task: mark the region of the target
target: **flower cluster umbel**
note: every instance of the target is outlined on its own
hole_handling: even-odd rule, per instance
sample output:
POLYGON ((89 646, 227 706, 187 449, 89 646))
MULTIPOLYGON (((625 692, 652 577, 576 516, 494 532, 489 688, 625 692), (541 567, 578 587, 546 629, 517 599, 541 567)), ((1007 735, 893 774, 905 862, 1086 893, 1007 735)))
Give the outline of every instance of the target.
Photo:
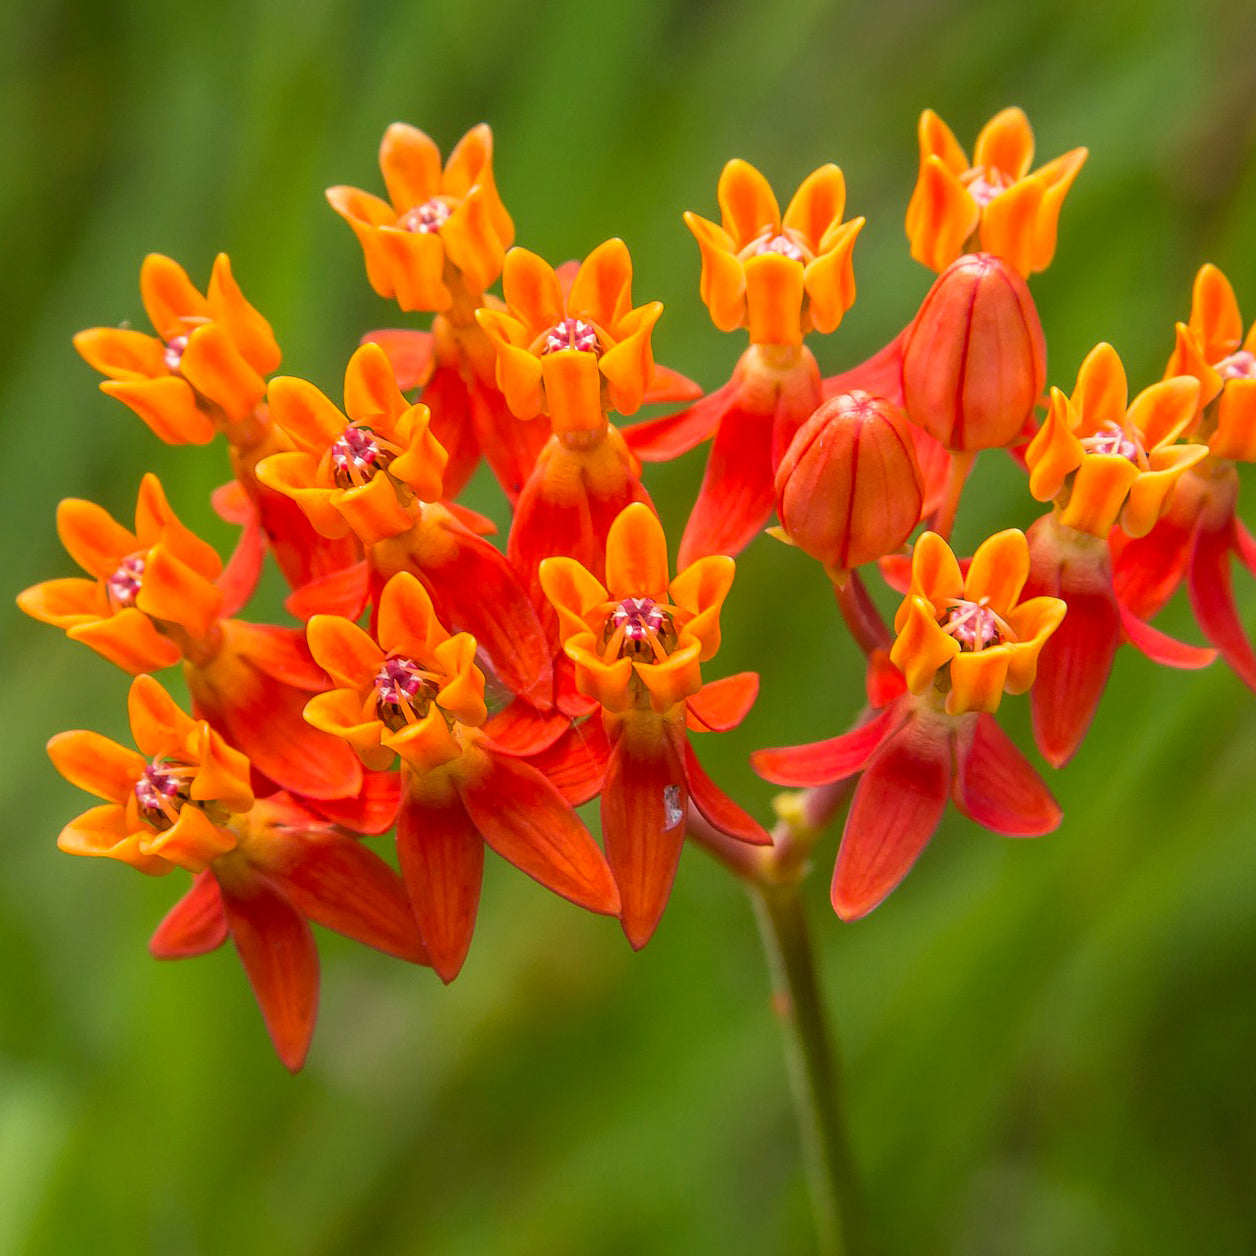
POLYGON ((704 771, 690 736, 734 729, 756 701, 758 675, 710 676, 739 553, 764 530, 813 557, 867 658, 866 704, 850 730, 818 742, 755 751, 750 762, 763 778, 808 792, 778 807, 789 838, 810 850, 848 779, 858 777, 836 860, 831 901, 844 920, 870 912, 899 884, 934 832, 948 799, 979 825, 1010 836, 1048 833, 1062 817, 1041 776, 994 720, 1004 694, 1030 693, 1037 749, 1057 768, 1078 750, 1122 641, 1173 667, 1203 666, 1214 650, 1173 641, 1147 623, 1184 580, 1205 636, 1254 690, 1256 658, 1233 609, 1229 554, 1256 572, 1256 544, 1236 516, 1237 462, 1256 460, 1256 342, 1221 271, 1204 266, 1163 378, 1132 397, 1117 352, 1102 343, 1083 361, 1071 392, 1047 387, 1046 340, 1026 281, 1052 261, 1063 200, 1087 158, 1080 148, 1033 170, 1033 136, 1023 112, 1008 108, 984 126, 970 157, 935 113, 920 118, 920 174, 906 214, 911 255, 939 274, 907 326, 871 359, 825 380, 809 343, 834 334, 856 298, 853 252, 864 219, 847 217, 843 171, 827 163, 806 178, 783 210, 767 179, 744 160, 729 161, 717 183, 719 221, 684 215, 700 249, 700 293, 717 328, 750 339, 729 381, 709 392, 653 360, 659 301, 635 302, 629 248, 617 238, 560 267, 520 247, 494 178, 489 127, 474 127, 447 158, 415 127, 390 126, 379 151, 386 196, 340 186, 327 197, 361 243, 370 286, 431 325, 370 331, 348 358, 341 397, 278 371, 280 347, 220 255, 203 294, 175 261, 153 254, 141 266, 140 290, 153 332, 96 327, 74 341, 103 384, 168 444, 227 443, 232 474, 213 505, 241 534, 228 562, 179 520, 155 475, 142 478, 132 527, 89 501, 63 501, 57 530, 83 575, 49 580, 20 594, 21 607, 136 676, 129 695, 133 749, 84 730, 54 736, 48 751, 62 775, 103 801, 64 827, 61 849, 193 878, 149 944, 162 959, 201 954, 233 939, 282 1062, 300 1067, 313 1030, 319 981, 312 921, 455 979, 472 944, 486 848, 576 906, 618 918, 632 947, 643 947, 660 924, 687 834, 749 876, 781 875, 782 827, 771 835, 704 771), (1005 529, 959 559, 947 541, 976 453, 1001 446, 1016 453, 1031 498, 1050 506, 1027 530, 1005 529), (705 474, 673 564, 641 467, 679 457, 710 438, 705 474), (514 510, 506 541, 456 497, 483 455, 514 510), (241 618, 269 552, 291 588, 285 627, 241 618), (872 567, 903 599, 886 623, 860 572, 872 567), (180 665, 191 713, 152 675, 180 665), (686 408, 622 427, 615 418, 667 401, 686 408), (399 873, 364 840, 393 832, 399 873))

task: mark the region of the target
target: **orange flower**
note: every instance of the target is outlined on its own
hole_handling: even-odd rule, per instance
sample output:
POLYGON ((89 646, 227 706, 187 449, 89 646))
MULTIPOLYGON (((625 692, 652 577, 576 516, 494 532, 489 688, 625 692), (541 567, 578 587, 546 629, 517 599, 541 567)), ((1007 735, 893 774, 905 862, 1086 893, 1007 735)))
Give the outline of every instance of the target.
POLYGON ((1215 265, 1203 265, 1195 279, 1189 322, 1176 324, 1177 342, 1165 372, 1166 378, 1189 374, 1200 381, 1200 404, 1204 417, 1194 436, 1205 440, 1213 457, 1238 461, 1256 461, 1256 323, 1251 326, 1244 340, 1242 317, 1232 286, 1215 265))
POLYGON ((1038 501, 1056 500, 1062 525, 1104 539, 1118 523, 1131 538, 1145 536, 1167 508, 1171 492, 1182 474, 1209 454, 1206 445, 1173 444, 1196 419, 1200 382, 1188 376, 1177 376, 1146 388, 1129 405, 1126 375, 1115 349, 1102 342, 1083 360, 1071 398, 1052 387, 1046 419, 1025 452, 1032 494, 1038 501))
POLYGON ((513 224, 499 197, 492 174, 492 134, 487 124, 474 127, 459 141, 442 170, 439 149, 426 134, 407 124, 395 123, 387 129, 380 147, 380 165, 391 203, 352 187, 336 186, 326 192, 331 206, 352 228, 363 248, 369 282, 380 297, 395 298, 404 311, 449 309, 459 297, 473 303, 497 277, 514 234, 513 224))
POLYGON ((235 282, 227 255, 217 255, 206 295, 200 294, 179 264, 160 254, 148 254, 141 267, 140 282, 142 300, 157 337, 126 328, 92 328, 74 336, 75 347, 88 363, 107 377, 100 390, 130 406, 160 439, 172 444, 206 444, 217 430, 248 419, 265 394, 265 378, 279 366, 280 352, 268 322, 245 300, 235 282))
POLYGON ((280 1059, 294 1072, 303 1063, 314 1027, 318 988, 318 959, 309 925, 311 920, 398 957, 427 963, 400 877, 377 856, 282 793, 254 801, 248 759, 225 742, 205 721, 189 719, 154 678, 143 676, 134 680, 129 697, 130 721, 138 753, 85 730, 55 736, 47 747, 56 767, 71 782, 107 800, 64 827, 57 844, 68 853, 116 858, 154 876, 178 866, 198 874, 191 890, 174 906, 149 943, 157 958, 178 958, 207 953, 232 936, 280 1059))
POLYGON ((1002 110, 983 127, 976 141, 972 164, 949 128, 932 110, 925 109, 919 121, 920 173, 907 212, 906 227, 913 257, 937 272, 979 243, 980 250, 1004 258, 1024 277, 1048 267, 1055 251, 1058 217, 1063 200, 1088 154, 1086 148, 1076 148, 1029 173, 1034 151, 1033 133, 1025 114, 1017 107, 1002 110))
MULTIPOLYGON (((403 571, 387 582, 379 598, 375 639, 346 618, 316 615, 307 627, 313 657, 329 672, 337 688, 310 701, 305 715, 313 725, 348 741, 368 767, 384 767, 400 754, 403 780, 397 835, 399 859, 419 926, 436 971, 448 982, 460 971, 472 938, 479 896, 485 843, 544 886, 581 906, 600 913, 618 913, 619 896, 600 850, 560 791, 514 749, 500 745, 481 729, 486 717, 483 676, 474 663, 477 641, 466 632, 451 636, 437 619, 432 602, 417 578, 403 571)), ((552 734, 539 743, 545 749, 564 731, 564 720, 545 721, 552 734)))
POLYGON ((289 376, 271 380, 269 399, 272 416, 297 447, 293 451, 274 454, 258 463, 257 478, 265 485, 294 499, 320 534, 333 539, 352 532, 369 545, 408 530, 414 522, 406 507, 416 498, 432 502, 441 498, 446 453, 430 432, 427 406, 409 404, 398 388, 387 354, 377 344, 366 343, 353 354, 345 373, 345 415, 314 384, 289 376))
POLYGON ((238 843, 229 826, 233 813, 248 812, 254 801, 247 758, 229 745, 203 720, 194 721, 179 709, 162 686, 151 676, 139 676, 132 684, 128 701, 131 728, 138 751, 131 751, 91 731, 62 732, 51 740, 47 748, 57 770, 71 782, 106 800, 65 827, 57 841, 60 848, 70 854, 104 856, 126 862, 148 874, 163 874, 176 865, 197 873, 238 843))
POLYGON ((577 689, 602 704, 607 760, 601 798, 601 818, 606 853, 622 898, 621 924, 631 944, 640 949, 653 934, 669 896, 684 839, 689 801, 719 832, 755 844, 769 842, 768 834, 707 777, 690 746, 685 730, 724 731, 741 722, 757 694, 758 677, 748 672, 703 686, 699 665, 714 655, 720 643, 719 613, 735 572, 732 559, 722 556, 703 558, 669 582, 665 535, 650 507, 636 502, 622 510, 607 534, 605 586, 574 559, 549 557, 540 566, 541 585, 557 612, 564 651, 574 663, 577 689))
POLYGON ((1031 567, 1026 535, 1014 529, 995 534, 978 548, 965 575, 947 543, 937 533, 925 532, 913 548, 911 586, 895 618, 896 637, 889 658, 903 674, 910 692, 918 695, 935 686, 945 695, 945 711, 952 717, 975 711, 995 712, 1004 693, 1021 694, 1033 686, 1039 653, 1065 615, 1066 603, 1051 596, 1019 600, 1031 567))
POLYGON ((49 580, 23 591, 17 603, 30 616, 64 629, 71 639, 81 641, 133 675, 174 665, 183 654, 175 639, 181 632, 197 640, 212 632, 222 608, 222 595, 214 583, 223 568, 215 551, 181 524, 169 506, 157 477, 149 473, 142 480, 137 501, 135 531, 127 530, 97 504, 78 499, 64 499, 57 511, 57 531, 68 552, 91 577, 49 580))
POLYGON ((506 311, 482 308, 475 315, 497 351, 497 381, 512 412, 521 420, 548 413, 555 432, 597 430, 604 426, 606 409, 632 415, 641 405, 655 369, 649 336, 663 308, 657 301, 633 308, 631 294, 632 263, 625 243, 613 237, 588 254, 566 290, 560 276, 539 256, 517 247, 506 256, 503 278, 506 311))
POLYGON ((747 326, 753 343, 799 345, 806 331, 833 332, 856 298, 851 255, 864 218, 842 222, 846 195, 844 176, 837 165, 823 165, 803 181, 782 217, 776 198, 764 176, 749 163, 735 158, 724 167, 717 189, 722 227, 688 211, 684 219, 698 242, 702 257, 701 295, 716 326, 724 332, 747 326))

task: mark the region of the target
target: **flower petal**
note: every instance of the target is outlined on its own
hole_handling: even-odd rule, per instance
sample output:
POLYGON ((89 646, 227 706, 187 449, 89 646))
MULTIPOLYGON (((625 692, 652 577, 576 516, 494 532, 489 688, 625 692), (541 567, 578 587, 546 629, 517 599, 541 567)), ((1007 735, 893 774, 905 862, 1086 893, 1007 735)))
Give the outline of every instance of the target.
POLYGON ((211 871, 207 870, 196 875, 189 890, 171 909, 156 929, 149 941, 149 952, 157 959, 168 960, 194 957, 211 952, 223 943, 229 934, 221 893, 216 879, 211 871))
POLYGON ((788 786, 815 787, 846 778, 862 770, 883 742, 899 728, 907 716, 906 710, 898 705, 891 705, 872 718, 846 733, 826 740, 797 746, 763 749, 752 752, 750 759, 754 772, 772 783, 788 786))
POLYGON ((738 726, 745 718, 756 699, 759 691, 759 675, 753 672, 743 672, 707 683, 695 694, 686 699, 686 721, 689 728, 696 731, 727 731, 738 726))
POLYGON ((1039 775, 990 714, 981 713, 961 725, 956 744, 956 772, 952 792, 956 805, 965 815, 987 828, 1007 836, 1037 836, 1053 831, 1061 821, 1063 813, 1039 775))
POLYGON ((770 834, 754 818, 719 789, 703 769, 687 738, 680 734, 686 779, 691 801, 703 818, 716 829, 727 836, 756 845, 769 845, 772 841, 770 834))

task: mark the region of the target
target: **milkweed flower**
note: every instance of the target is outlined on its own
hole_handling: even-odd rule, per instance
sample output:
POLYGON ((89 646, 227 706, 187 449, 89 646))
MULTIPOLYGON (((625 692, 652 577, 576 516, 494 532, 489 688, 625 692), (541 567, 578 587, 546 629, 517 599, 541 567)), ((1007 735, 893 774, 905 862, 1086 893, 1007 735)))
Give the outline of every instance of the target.
POLYGON ((186 528, 172 512, 156 475, 143 478, 137 499, 135 531, 128 530, 95 503, 69 498, 57 510, 58 531, 68 552, 92 577, 50 580, 20 593, 17 604, 29 615, 58 627, 133 675, 182 663, 197 717, 205 717, 248 754, 255 767, 279 785, 312 799, 339 799, 357 795, 363 784, 360 766, 344 746, 308 727, 300 716, 307 693, 323 689, 327 679, 311 661, 299 631, 223 617, 223 595, 216 582, 223 568, 214 549, 186 528))
POLYGON ((960 255, 977 248, 1005 259, 1022 277, 1047 268, 1055 252, 1058 218, 1063 201, 1088 154, 1085 148, 1074 149, 1031 172, 1035 140, 1028 120, 1020 108, 1007 108, 990 120, 977 136, 972 163, 950 129, 931 109, 924 110, 919 121, 920 171, 907 212, 906 227, 913 258, 940 272, 960 255))
POLYGON ((204 953, 233 938, 277 1052, 289 1070, 301 1068, 313 1032, 318 992, 318 962, 310 920, 396 956, 423 964, 427 959, 398 875, 348 834, 313 815, 283 793, 256 800, 250 782, 249 761, 204 721, 190 719, 150 675, 134 680, 128 701, 135 751, 87 730, 56 735, 47 747, 55 766, 68 780, 105 800, 64 827, 57 844, 70 854, 113 858, 154 876, 182 868, 196 875, 192 889, 174 908, 152 938, 151 949, 158 958, 175 958, 204 953))
MULTIPOLYGON (((549 889, 594 912, 618 914, 620 898, 603 855, 558 788, 515 751, 499 744, 485 731, 484 676, 475 664, 476 640, 466 632, 450 634, 439 621, 425 588, 412 574, 393 575, 379 597, 374 637, 345 618, 318 614, 306 625, 311 651, 331 677, 334 688, 309 700, 305 716, 314 726, 346 741, 369 769, 384 769, 399 755, 402 763, 402 795, 397 827, 398 854, 419 928, 437 973, 448 983, 459 973, 471 941, 478 905, 485 844, 549 889)), ((559 721, 537 745, 552 744, 565 725, 559 721)))
POLYGON ((380 163, 389 201, 346 185, 329 188, 326 196, 333 209, 349 224, 362 246, 370 284, 381 297, 395 298, 403 310, 447 310, 460 299, 475 302, 500 274, 505 253, 514 238, 513 223, 498 194, 492 171, 492 133, 483 123, 471 129, 455 147, 442 168, 439 148, 425 133, 404 123, 394 123, 387 129, 380 146, 380 163))
POLYGON ((1121 603, 1141 619, 1154 616, 1185 579, 1193 612, 1206 637, 1249 688, 1256 689, 1256 657, 1235 607, 1230 570, 1231 553, 1250 570, 1256 569, 1256 543, 1235 513, 1240 482, 1234 463, 1256 461, 1256 325, 1243 337, 1243 320, 1233 289, 1219 268, 1205 264, 1196 276, 1189 322, 1177 324, 1175 348, 1166 368, 1166 378, 1186 374, 1200 381, 1199 415, 1189 435, 1208 447, 1208 457, 1181 476, 1170 498, 1167 512, 1143 539, 1130 539, 1117 532, 1112 536, 1115 587, 1121 603))
POLYGON ((805 178, 783 215, 766 178, 744 160, 729 161, 718 184, 721 226, 688 212, 685 220, 698 242, 702 258, 701 295, 716 326, 725 332, 747 326, 751 342, 727 384, 678 414, 627 429, 628 446, 645 461, 669 460, 714 436, 704 480, 681 542, 678 560, 683 567, 706 554, 737 554, 769 520, 774 502, 773 476, 794 434, 821 402, 820 374, 813 355, 802 343, 806 331, 832 332, 856 298, 851 255, 863 218, 844 222, 845 180, 839 167, 828 163, 805 178))
POLYGON ((841 841, 831 889, 833 908, 842 919, 855 920, 875 908, 904 878, 935 831, 949 796, 963 814, 993 831, 1012 836, 1037 836, 1054 830, 1062 815, 1037 773, 992 718, 1004 693, 1023 693, 1033 685, 1041 649, 1065 616, 1065 603, 1051 597, 1020 598, 1030 565, 1026 537, 1013 529, 987 539, 974 555, 966 575, 944 539, 926 531, 913 547, 911 587, 895 618, 896 635, 888 658, 875 653, 871 659, 869 691, 881 709, 850 733, 816 743, 755 751, 751 764, 764 779, 786 786, 823 786, 861 772, 841 841))
POLYGON ((690 746, 686 729, 724 731, 741 722, 757 694, 757 675, 745 673, 703 685, 700 665, 713 657, 720 644, 719 614, 735 573, 732 559, 717 555, 700 560, 669 581, 665 535, 651 508, 638 502, 621 511, 607 534, 604 583, 571 558, 553 556, 540 564, 540 583, 557 613, 564 652, 574 665, 576 689, 599 704, 608 760, 600 800, 605 850, 622 898, 621 923, 632 946, 640 949, 653 934, 669 896, 679 860, 689 802, 715 828, 730 837, 762 845, 770 840, 766 832, 707 777, 690 746))
POLYGON ((141 264, 140 295, 156 336, 125 328, 93 328, 76 334, 73 344, 87 363, 108 377, 99 387, 131 408, 161 440, 171 444, 206 444, 221 430, 247 425, 265 394, 265 378, 279 366, 280 352, 268 322, 243 296, 232 275, 227 254, 217 255, 206 294, 201 294, 178 263, 160 254, 149 254, 141 264))

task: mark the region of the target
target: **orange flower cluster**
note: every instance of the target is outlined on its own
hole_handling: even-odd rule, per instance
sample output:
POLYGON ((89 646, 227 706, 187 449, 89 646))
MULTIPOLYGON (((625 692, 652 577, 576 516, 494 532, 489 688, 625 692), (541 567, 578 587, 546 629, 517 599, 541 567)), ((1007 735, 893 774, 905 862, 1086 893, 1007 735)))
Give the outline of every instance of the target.
POLYGON ((197 955, 233 938, 281 1060, 299 1068, 313 1034, 318 976, 312 921, 454 979, 469 957, 487 848, 572 905, 615 917, 636 949, 658 930, 687 836, 762 884, 804 866, 845 780, 858 776, 835 865, 831 901, 844 920, 872 911, 902 880, 933 834, 948 801, 985 828, 1022 837, 1050 832, 1062 815, 1040 775, 994 720, 1004 694, 1030 694, 1038 750, 1057 768, 1079 748, 1122 641, 1173 667, 1204 666, 1215 651, 1171 640, 1147 623, 1184 580, 1206 637, 1254 690, 1256 659, 1232 605, 1230 554, 1256 573, 1256 544, 1236 516, 1236 462, 1256 460, 1256 342, 1221 271, 1204 266, 1165 375, 1132 399, 1117 353, 1103 343, 1084 360, 1071 395, 1046 386, 1046 342, 1027 280, 1053 259, 1062 204, 1087 155, 1079 148, 1033 171, 1033 135, 1022 112, 1009 108, 982 128, 971 159, 931 110, 920 119, 921 171, 906 214, 912 255, 940 274, 904 330, 864 363, 824 380, 807 338, 834 334, 855 301, 854 247, 864 219, 846 219, 846 179, 831 162, 806 177, 783 211, 766 178, 744 160, 729 161, 716 184, 720 223, 685 214, 699 248, 701 295, 718 330, 749 335, 730 380, 708 392, 653 360, 659 301, 634 304, 630 250, 617 237, 557 268, 521 247, 494 180, 489 128, 474 127, 447 157, 413 126, 390 126, 379 151, 387 199, 338 186, 327 197, 361 242, 369 285, 431 325, 369 332, 347 362, 342 404, 298 376, 277 376, 277 342, 220 255, 204 295, 169 258, 144 259, 140 295, 156 335, 97 327, 74 341, 103 384, 170 444, 227 440, 233 478, 213 502, 241 536, 228 562, 178 519, 154 475, 143 477, 132 530, 89 501, 63 501, 57 530, 86 576, 51 579, 22 593, 21 607, 131 673, 132 751, 85 730, 54 736, 48 752, 64 777, 104 800, 62 830, 62 849, 194 878, 150 943, 159 958, 197 955), (738 727, 759 693, 755 673, 709 678, 734 593, 735 559, 775 514, 771 535, 816 559, 867 662, 867 707, 848 733, 751 755, 760 776, 807 792, 782 802, 771 834, 706 774, 690 736, 738 727), (947 542, 978 450, 1012 448, 1027 472, 1025 499, 1051 505, 1025 532, 1010 527, 960 559, 947 542), (642 464, 678 458, 709 438, 712 449, 673 567, 642 464), (490 541, 494 525, 456 500, 482 454, 514 510, 504 548, 490 541), (290 586, 288 627, 242 619, 269 550, 290 586), (860 571, 874 568, 903 599, 888 623, 860 571), (181 664, 192 711, 186 713, 150 673, 181 664), (687 405, 622 429, 614 419, 661 401, 687 405), (365 843, 393 831, 400 874, 365 843))

